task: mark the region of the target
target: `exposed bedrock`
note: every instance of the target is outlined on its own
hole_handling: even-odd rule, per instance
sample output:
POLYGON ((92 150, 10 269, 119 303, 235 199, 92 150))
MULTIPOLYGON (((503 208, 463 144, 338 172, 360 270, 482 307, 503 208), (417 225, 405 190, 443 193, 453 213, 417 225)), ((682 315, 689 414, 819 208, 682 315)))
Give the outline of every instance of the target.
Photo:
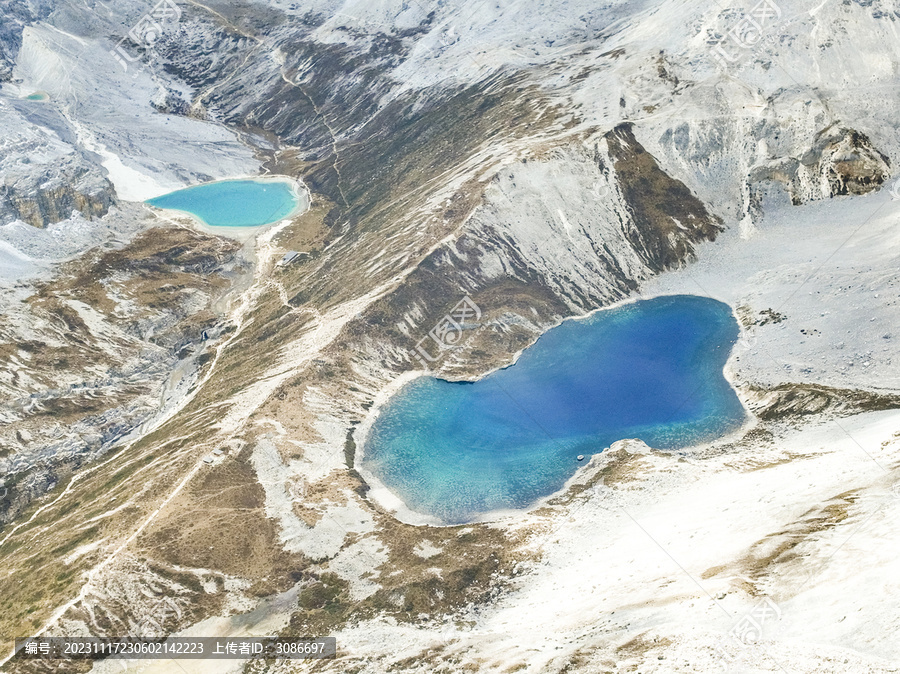
POLYGON ((744 395, 749 407, 760 420, 767 421, 789 419, 795 422, 799 418, 827 414, 837 416, 849 416, 863 412, 896 409, 900 406, 900 396, 890 393, 882 393, 858 390, 839 389, 822 385, 796 384, 781 384, 770 388, 750 387, 745 388, 744 395))
POLYGON ((68 219, 75 210, 88 219, 103 216, 116 201, 115 191, 103 168, 95 161, 96 157, 72 144, 70 131, 58 115, 51 111, 43 111, 43 118, 35 110, 17 109, 16 105, 0 101, 0 226, 18 219, 38 228, 68 219), (29 115, 33 115, 48 126, 35 124, 29 115))
POLYGON ((758 207, 764 193, 774 185, 779 186, 787 192, 793 204, 797 205, 811 201, 843 195, 857 195, 866 194, 880 187, 891 176, 890 160, 874 146, 868 136, 852 129, 831 127, 817 134, 810 148, 800 156, 788 156, 776 158, 754 169, 749 177, 752 204, 758 207))
POLYGON ((889 179, 900 149, 896 139, 894 116, 888 118, 877 105, 860 106, 848 101, 823 99, 812 89, 782 88, 770 93, 746 87, 737 82, 724 81, 711 86, 700 82, 691 90, 691 114, 673 113, 642 121, 633 128, 636 136, 671 174, 678 176, 712 211, 730 221, 750 226, 774 208, 849 195, 863 195, 875 191, 889 179))
POLYGON ((622 124, 605 137, 616 174, 619 188, 626 205, 629 217, 625 227, 625 236, 645 263, 655 272, 679 266, 694 256, 693 244, 705 240, 714 240, 722 230, 720 218, 708 212, 706 207, 685 184, 667 174, 635 138, 631 124, 622 124))
POLYGON ((63 170, 50 175, 21 177, 0 186, 0 217, 6 222, 17 219, 36 227, 43 227, 67 219, 75 210, 89 220, 106 214, 115 201, 114 189, 109 181, 95 172, 89 171, 68 173, 63 170))

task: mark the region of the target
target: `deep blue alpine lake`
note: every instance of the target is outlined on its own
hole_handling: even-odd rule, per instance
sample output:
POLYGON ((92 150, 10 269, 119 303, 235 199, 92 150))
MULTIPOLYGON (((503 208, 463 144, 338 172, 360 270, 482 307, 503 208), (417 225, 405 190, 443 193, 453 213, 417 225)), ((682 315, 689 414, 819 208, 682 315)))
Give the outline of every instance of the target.
POLYGON ((656 449, 676 449, 712 439, 739 428, 746 412, 722 371, 740 331, 729 307, 713 299, 693 296, 669 296, 640 301, 596 313, 585 320, 570 320, 549 331, 522 354, 516 364, 473 383, 454 383, 423 376, 408 384, 386 404, 374 422, 365 441, 361 466, 375 476, 412 510, 451 523, 467 522, 486 512, 523 507, 562 488, 579 466, 576 456, 598 454, 619 439, 639 438, 656 449))
POLYGON ((193 214, 210 226, 238 227, 254 227, 272 223, 287 217, 297 209, 300 201, 291 186, 287 181, 265 180, 228 180, 197 185, 148 200, 146 203, 159 208, 183 211, 193 214))

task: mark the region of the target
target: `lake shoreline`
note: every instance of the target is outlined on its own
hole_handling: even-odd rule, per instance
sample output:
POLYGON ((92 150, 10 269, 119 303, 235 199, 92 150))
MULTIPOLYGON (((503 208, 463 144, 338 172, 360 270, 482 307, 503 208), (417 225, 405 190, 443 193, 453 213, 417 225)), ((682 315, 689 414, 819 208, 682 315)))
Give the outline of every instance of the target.
POLYGON ((705 294, 659 292, 651 294, 641 294, 624 298, 609 305, 597 308, 583 315, 568 317, 546 328, 535 340, 515 354, 509 363, 505 363, 471 379, 448 380, 424 370, 404 372, 386 385, 376 395, 370 411, 354 433, 356 448, 354 467, 369 486, 372 499, 399 520, 412 525, 458 526, 464 523, 491 522, 522 515, 567 492, 592 464, 592 459, 606 451, 615 442, 632 439, 626 435, 604 445, 601 451, 588 454, 588 460, 578 465, 562 486, 520 508, 491 509, 463 522, 451 523, 437 517, 419 512, 408 505, 365 466, 366 451, 372 428, 390 401, 407 385, 423 377, 431 377, 444 383, 478 382, 497 372, 511 367, 547 333, 567 323, 587 321, 601 312, 624 307, 644 301, 669 297, 697 298, 715 301, 727 308, 738 330, 721 370, 716 369, 739 404, 741 415, 739 424, 727 432, 705 440, 689 441, 680 447, 660 449, 655 451, 676 452, 695 451, 718 443, 732 441, 744 434, 759 422, 750 410, 742 391, 732 364, 739 345, 746 339, 746 330, 742 325, 733 306, 705 294))
POLYGON ((145 206, 155 210, 159 214, 169 212, 188 217, 202 232, 226 236, 243 241, 256 236, 261 232, 285 220, 289 220, 306 211, 310 205, 309 191, 304 182, 286 175, 257 175, 246 177, 234 177, 187 186, 144 201, 145 206), (294 204, 290 211, 285 215, 264 223, 255 225, 212 225, 197 214, 183 209, 156 205, 153 201, 198 188, 231 183, 252 183, 260 184, 273 183, 284 184, 289 188, 294 204))

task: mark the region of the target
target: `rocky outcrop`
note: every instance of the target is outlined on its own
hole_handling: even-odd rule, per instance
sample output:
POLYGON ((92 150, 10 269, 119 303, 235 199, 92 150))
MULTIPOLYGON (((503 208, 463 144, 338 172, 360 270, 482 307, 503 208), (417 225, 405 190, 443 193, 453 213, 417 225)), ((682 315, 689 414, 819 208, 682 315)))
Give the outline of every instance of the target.
POLYGON ((105 215, 116 200, 114 187, 106 177, 102 168, 86 153, 63 140, 63 134, 30 123, 29 119, 11 106, 0 101, 0 226, 18 219, 35 227, 41 227, 70 218, 73 212, 80 212, 87 220, 105 215))
POLYGON ((880 187, 890 177, 890 160, 874 146, 868 136, 852 129, 840 127, 830 127, 817 134, 810 148, 803 155, 777 158, 755 168, 750 175, 751 207, 758 214, 767 194, 775 187, 786 191, 794 205, 845 195, 859 195, 866 194, 880 187))
POLYGON ((783 384, 770 388, 748 387, 745 392, 745 398, 750 408, 759 419, 766 421, 787 419, 792 420, 806 416, 820 415, 827 412, 836 416, 848 416, 862 412, 876 411, 900 408, 900 396, 888 393, 880 393, 868 391, 839 389, 822 385, 798 384, 783 384))
MULTIPOLYGON (((827 184, 829 196, 846 195, 853 194, 857 195, 866 194, 873 191, 882 185, 890 175, 890 160, 876 148, 865 134, 849 129, 843 129, 832 135, 825 135, 819 142, 825 141, 820 152, 817 164, 821 178, 827 184)), ((818 145, 813 154, 818 150, 818 145)))
POLYGON ((161 86, 151 101, 152 107, 158 111, 165 114, 186 115, 189 113, 189 104, 183 97, 180 92, 161 86))
POLYGON ((55 175, 48 180, 34 179, 30 176, 12 183, 0 186, 0 215, 5 211, 13 217, 36 227, 45 227, 49 224, 68 219, 76 210, 89 220, 106 214, 115 199, 113 187, 107 180, 95 173, 85 172, 81 175, 71 176, 64 173, 55 175))

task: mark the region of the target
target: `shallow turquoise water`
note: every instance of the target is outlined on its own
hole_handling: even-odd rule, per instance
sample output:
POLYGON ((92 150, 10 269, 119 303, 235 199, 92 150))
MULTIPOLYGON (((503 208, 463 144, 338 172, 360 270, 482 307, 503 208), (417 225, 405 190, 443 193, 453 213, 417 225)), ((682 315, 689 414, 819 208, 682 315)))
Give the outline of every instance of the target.
POLYGON ((657 449, 676 449, 720 436, 741 426, 746 412, 722 372, 740 330, 728 306, 712 299, 692 296, 670 296, 641 301, 598 313, 585 320, 568 321, 544 334, 514 365, 474 383, 452 383, 424 376, 408 384, 382 409, 366 440, 361 464, 416 512, 435 516, 448 523, 466 522, 487 511, 524 507, 560 489, 578 467, 576 456, 597 454, 621 438, 639 438, 657 449))
POLYGON ((198 185, 148 200, 146 203, 159 208, 186 211, 198 217, 208 225, 230 227, 260 226, 281 220, 291 214, 298 205, 298 200, 289 184, 281 181, 259 180, 229 180, 198 185))
POLYGON ((49 96, 47 94, 40 92, 36 92, 26 96, 26 100, 35 101, 44 101, 49 100, 49 96))

